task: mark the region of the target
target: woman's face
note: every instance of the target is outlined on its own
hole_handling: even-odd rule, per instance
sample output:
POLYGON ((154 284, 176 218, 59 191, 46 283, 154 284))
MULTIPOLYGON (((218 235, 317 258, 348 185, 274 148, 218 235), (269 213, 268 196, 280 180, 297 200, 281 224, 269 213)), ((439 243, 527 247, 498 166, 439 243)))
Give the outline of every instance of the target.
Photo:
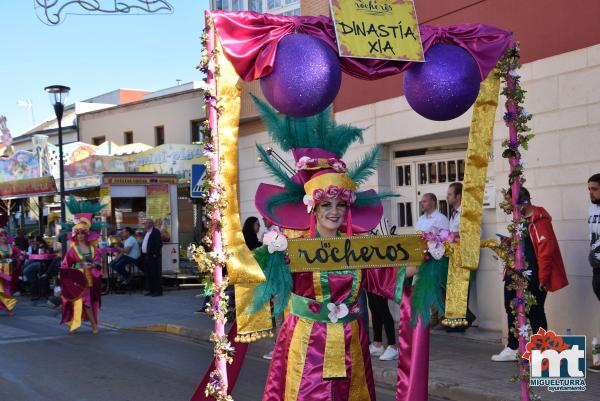
POLYGON ((255 233, 258 233, 260 230, 260 222, 258 221, 257 220, 254 224, 254 229, 255 233))
POLYGON ((84 231, 80 231, 78 232, 76 237, 78 242, 80 243, 84 243, 86 238, 86 232, 84 231))
POLYGON ((336 232, 342 224, 344 220, 344 216, 347 211, 348 205, 346 201, 338 199, 327 199, 318 204, 315 210, 316 218, 318 227, 324 229, 329 232, 336 232))

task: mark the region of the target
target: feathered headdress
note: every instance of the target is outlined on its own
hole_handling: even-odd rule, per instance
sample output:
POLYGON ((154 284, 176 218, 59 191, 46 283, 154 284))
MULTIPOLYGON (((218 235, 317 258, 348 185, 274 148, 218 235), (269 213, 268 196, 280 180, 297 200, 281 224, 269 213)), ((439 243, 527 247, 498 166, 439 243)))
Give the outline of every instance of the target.
POLYGON ((74 215, 74 222, 64 224, 62 232, 67 234, 69 240, 80 232, 86 232, 87 234, 86 238, 88 242, 94 241, 98 239, 100 235, 100 230, 102 227, 102 223, 96 222, 94 221, 93 216, 101 211, 106 206, 101 204, 88 201, 77 201, 74 196, 69 196, 65 203, 66 208, 74 215))
POLYGON ((289 229, 314 231, 314 214, 310 213, 314 206, 325 199, 340 198, 348 202, 349 206, 344 229, 349 233, 368 232, 379 224, 383 213, 380 199, 395 195, 390 193, 378 194, 373 190, 358 192, 356 188, 375 172, 380 148, 375 147, 356 163, 348 168, 342 157, 352 143, 363 140, 363 130, 349 125, 338 125, 331 117, 331 107, 314 117, 298 118, 279 114, 265 103, 253 97, 272 139, 286 152, 291 151, 295 161, 296 172, 291 176, 271 158, 263 147, 257 145, 258 153, 270 172, 282 186, 261 183, 256 193, 255 204, 259 212, 275 225, 289 229))

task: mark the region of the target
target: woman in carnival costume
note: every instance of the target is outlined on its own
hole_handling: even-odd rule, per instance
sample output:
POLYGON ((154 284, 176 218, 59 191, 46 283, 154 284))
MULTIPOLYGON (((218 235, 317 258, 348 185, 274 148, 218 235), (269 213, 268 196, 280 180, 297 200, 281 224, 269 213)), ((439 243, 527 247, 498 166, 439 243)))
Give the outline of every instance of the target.
MULTIPOLYGON (((359 318, 358 295, 364 289, 400 303, 403 296, 405 278, 415 274, 416 269, 391 268, 290 273, 283 251, 287 246, 285 238, 275 233, 264 239, 265 245, 255 251, 255 257, 264 271, 267 282, 257 286, 254 292, 252 313, 274 297, 274 314, 280 313, 289 304, 289 311, 277 339, 262 401, 348 400, 375 401, 375 391, 367 337, 359 318)), ((288 230, 303 231, 306 238, 346 236, 369 232, 379 224, 384 211, 380 199, 393 194, 378 194, 373 190, 358 192, 357 187, 375 171, 379 149, 375 148, 349 169, 341 158, 352 142, 362 141, 362 129, 332 122, 329 110, 310 118, 294 118, 278 114, 264 103, 256 100, 271 137, 285 151, 291 151, 296 163, 296 171, 291 177, 273 161, 262 147, 257 146, 261 159, 283 187, 262 183, 256 193, 255 204, 260 214, 274 224, 288 230)), ((409 372, 411 360, 398 363, 403 394, 414 393, 414 388, 425 388, 424 401, 427 397, 427 373, 420 377, 409 372)), ((410 305, 407 317, 402 323, 410 326, 410 305)), ((412 344, 412 330, 406 344, 412 344)))
POLYGON ((13 310, 17 302, 17 300, 12 296, 13 292, 15 276, 14 272, 15 264, 25 258, 25 254, 15 246, 10 244, 12 240, 7 231, 1 228, 0 229, 0 310, 6 310, 10 317, 14 314, 13 310))
POLYGON ((62 262, 61 266, 62 312, 62 318, 61 323, 66 323, 69 328, 69 332, 74 333, 81 325, 83 319, 90 322, 93 334, 98 334, 98 320, 101 297, 101 256, 94 244, 99 237, 97 232, 90 231, 92 224, 92 213, 80 213, 75 215, 75 224, 72 228, 69 238, 71 244, 62 262))

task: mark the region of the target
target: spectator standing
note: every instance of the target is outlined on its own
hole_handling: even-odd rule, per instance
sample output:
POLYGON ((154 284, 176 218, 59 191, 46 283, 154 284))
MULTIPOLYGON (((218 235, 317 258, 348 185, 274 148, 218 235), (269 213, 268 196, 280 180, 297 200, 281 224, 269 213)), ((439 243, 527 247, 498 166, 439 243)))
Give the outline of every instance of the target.
POLYGON ((379 360, 386 361, 398 359, 398 349, 396 341, 396 331, 393 318, 390 312, 387 299, 371 292, 367 292, 368 301, 368 305, 371 312, 371 316, 373 329, 373 341, 369 346, 369 350, 372 356, 379 356, 379 360), (382 329, 385 329, 388 347, 384 347, 382 343, 382 329))
POLYGON ((260 241, 263 242, 263 238, 265 234, 271 231, 274 231, 281 232, 280 228, 277 226, 273 224, 269 220, 264 217, 262 218, 264 226, 265 227, 260 230, 260 235, 258 236, 260 241))
POLYGON ((162 287, 161 283, 162 275, 162 261, 161 257, 162 251, 162 241, 160 231, 154 227, 154 220, 147 218, 144 225, 145 231, 141 249, 147 291, 144 295, 153 297, 162 296, 162 287))
POLYGON ((450 208, 449 230, 455 234, 455 235, 459 235, 460 219, 460 212, 462 197, 462 191, 463 187, 462 183, 458 182, 454 182, 449 185, 447 193, 447 201, 450 208))
POLYGON ((448 218, 437 210, 437 197, 432 193, 425 193, 422 197, 420 203, 423 213, 419 218, 415 227, 416 231, 423 231, 421 232, 433 231, 437 232, 441 229, 449 229, 449 222, 448 218))
POLYGON ((251 251, 263 245, 259 239, 258 234, 260 230, 260 223, 257 217, 251 216, 246 219, 243 226, 242 231, 247 246, 251 251))
POLYGON ((588 221, 590 234, 590 245, 589 262, 593 270, 592 287, 596 296, 600 301, 600 173, 590 177, 588 181, 588 187, 591 203, 589 209, 588 221))
POLYGON ((122 246, 116 246, 119 252, 119 256, 112 261, 109 266, 119 273, 123 279, 122 284, 124 286, 128 285, 131 279, 130 275, 126 268, 130 264, 138 265, 138 261, 140 257, 140 252, 139 245, 134 236, 134 230, 130 227, 125 227, 123 230, 121 235, 123 240, 122 246))
MULTIPOLYGON (((544 307, 547 293, 556 291, 568 285, 565 269, 558 243, 552 226, 551 217, 544 208, 532 205, 529 191, 522 186, 519 198, 519 205, 523 205, 524 216, 528 221, 526 232, 522 235, 523 245, 523 250, 527 264, 527 269, 531 271, 529 277, 527 290, 535 297, 536 305, 532 305, 527 317, 533 333, 537 333, 539 328, 549 329, 544 307)), ((492 356, 492 362, 516 361, 518 349, 518 340, 513 331, 515 316, 512 312, 511 303, 516 296, 516 291, 510 288, 513 283, 510 275, 505 274, 504 281, 504 303, 508 319, 508 342, 506 347, 498 354, 492 356)))

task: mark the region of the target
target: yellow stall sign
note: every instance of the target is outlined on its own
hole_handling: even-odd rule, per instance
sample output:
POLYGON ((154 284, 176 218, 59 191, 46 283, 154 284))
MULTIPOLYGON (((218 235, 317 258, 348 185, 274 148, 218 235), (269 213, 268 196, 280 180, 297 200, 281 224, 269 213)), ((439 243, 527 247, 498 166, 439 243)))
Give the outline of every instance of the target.
POLYGON ((331 9, 335 27, 339 53, 340 57, 348 57, 413 61, 424 61, 423 49, 413 0, 331 0, 331 9))

